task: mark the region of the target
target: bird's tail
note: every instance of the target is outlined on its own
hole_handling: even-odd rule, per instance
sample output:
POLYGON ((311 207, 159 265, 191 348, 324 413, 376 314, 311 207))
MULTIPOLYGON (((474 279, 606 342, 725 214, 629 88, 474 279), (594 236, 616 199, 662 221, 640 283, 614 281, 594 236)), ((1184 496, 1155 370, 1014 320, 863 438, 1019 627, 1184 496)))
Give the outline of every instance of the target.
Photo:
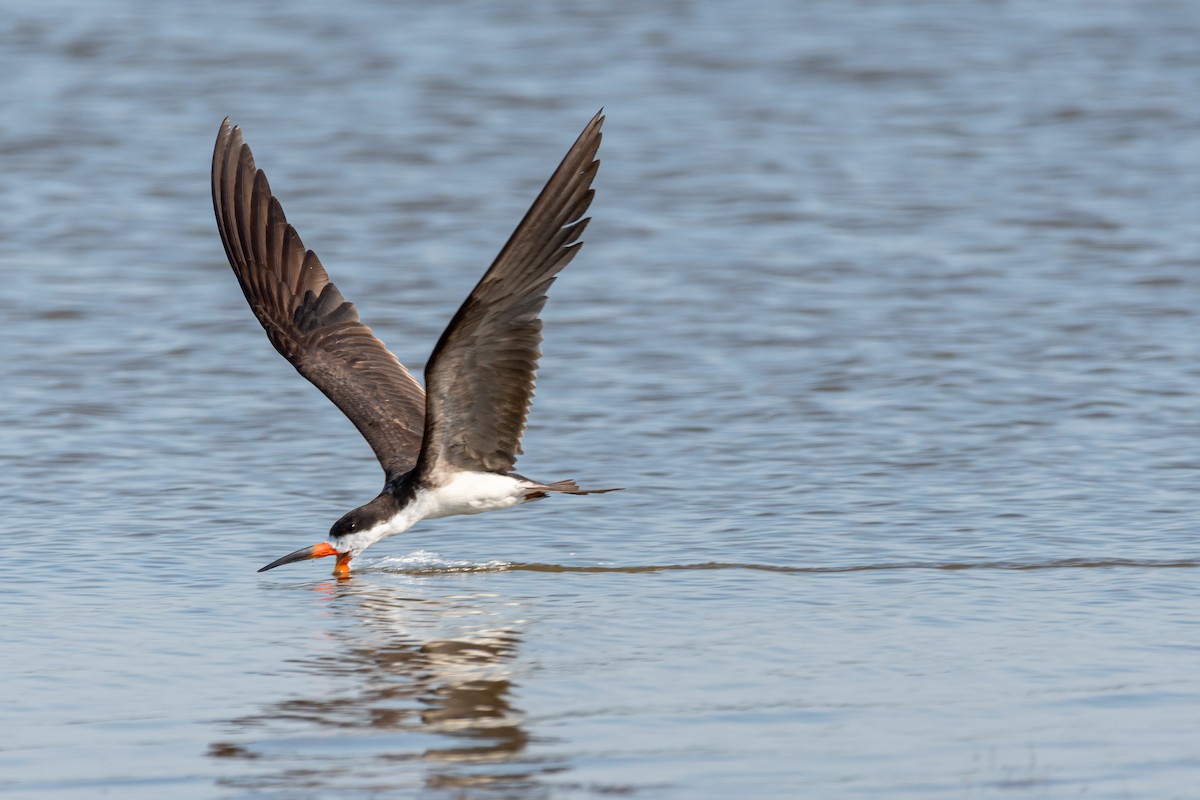
POLYGON ((573 480, 563 480, 552 483, 537 485, 529 488, 525 496, 526 501, 545 498, 548 492, 553 492, 577 495, 597 494, 623 490, 623 487, 617 488, 593 489, 580 489, 577 483, 573 480))

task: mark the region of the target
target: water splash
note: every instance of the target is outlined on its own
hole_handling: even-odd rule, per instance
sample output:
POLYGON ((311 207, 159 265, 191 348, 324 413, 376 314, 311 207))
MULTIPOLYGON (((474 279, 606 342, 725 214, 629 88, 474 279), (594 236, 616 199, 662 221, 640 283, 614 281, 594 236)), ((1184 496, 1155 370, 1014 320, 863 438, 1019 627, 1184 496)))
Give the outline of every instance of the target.
POLYGON ((382 557, 377 559, 363 560, 355 566, 361 569, 371 569, 408 574, 424 574, 466 572, 501 571, 511 568, 512 564, 501 561, 478 562, 474 561, 448 559, 433 551, 420 550, 404 555, 382 557))

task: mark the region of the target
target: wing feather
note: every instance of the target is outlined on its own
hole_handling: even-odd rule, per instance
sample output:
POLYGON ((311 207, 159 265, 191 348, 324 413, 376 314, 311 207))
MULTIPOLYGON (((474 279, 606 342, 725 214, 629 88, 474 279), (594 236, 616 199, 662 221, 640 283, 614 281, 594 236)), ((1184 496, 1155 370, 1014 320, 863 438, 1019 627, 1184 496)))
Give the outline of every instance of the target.
POLYGON ((588 222, 584 216, 594 196, 591 185, 600 163, 596 160, 604 118, 602 112, 595 116, 569 151, 487 272, 459 309, 438 342, 424 372, 428 390, 423 447, 418 467, 422 482, 437 484, 458 470, 510 472, 515 464, 533 395, 542 338, 541 311, 557 274, 573 259, 581 244, 578 240, 588 222))
POLYGON ((361 320, 354 305, 343 298, 313 251, 307 250, 294 228, 288 224, 280 203, 272 194, 265 174, 256 167, 250 148, 242 142, 241 130, 223 121, 215 146, 212 173, 214 211, 226 254, 249 305, 277 351, 344 412, 372 447, 389 481, 411 470, 417 461, 424 427, 425 400, 423 388, 361 320))

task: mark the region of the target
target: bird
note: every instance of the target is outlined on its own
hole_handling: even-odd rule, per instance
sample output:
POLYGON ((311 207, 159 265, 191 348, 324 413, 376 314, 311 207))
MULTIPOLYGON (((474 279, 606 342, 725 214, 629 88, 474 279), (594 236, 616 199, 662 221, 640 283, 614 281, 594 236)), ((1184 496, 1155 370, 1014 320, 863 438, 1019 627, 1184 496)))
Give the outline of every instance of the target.
POLYGON ((541 312, 556 276, 578 254, 593 194, 604 113, 601 109, 585 127, 486 272, 459 307, 435 345, 424 369, 425 388, 360 318, 356 306, 344 298, 313 251, 305 248, 237 127, 227 117, 220 126, 214 150, 211 175, 214 212, 225 253, 248 304, 275 349, 344 413, 370 445, 384 472, 384 487, 375 498, 345 514, 333 524, 325 541, 295 551, 261 567, 260 572, 307 559, 335 557, 334 577, 349 578, 351 560, 380 540, 404 532, 422 520, 500 510, 556 494, 579 495, 599 494, 620 489, 581 489, 574 480, 538 482, 513 472, 533 396, 542 338, 541 312))

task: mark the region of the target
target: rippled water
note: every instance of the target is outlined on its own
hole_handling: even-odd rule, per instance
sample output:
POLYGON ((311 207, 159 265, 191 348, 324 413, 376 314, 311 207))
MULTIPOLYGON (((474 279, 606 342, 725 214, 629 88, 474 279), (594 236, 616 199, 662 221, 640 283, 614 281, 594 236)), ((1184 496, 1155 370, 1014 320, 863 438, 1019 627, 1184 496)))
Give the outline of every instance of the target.
POLYGON ((1195 797, 1200 783, 1200 550, 1198 539, 1200 328, 1200 16, 1191 2, 822 2, 534 4, 212 3, 195 6, 122 0, 8 5, 0 23, 0 258, 2 506, 11 559, 0 640, 0 795, 23 798, 468 798, 1195 797), (272 351, 242 301, 213 224, 206 172, 218 123, 227 114, 241 125, 295 225, 377 332, 415 368, 577 132, 601 105, 609 115, 587 247, 553 289, 543 367, 521 471, 629 491, 425 524, 370 550, 351 581, 335 582, 322 561, 255 575, 258 565, 321 538, 334 518, 378 491, 379 469, 351 425, 272 351))

